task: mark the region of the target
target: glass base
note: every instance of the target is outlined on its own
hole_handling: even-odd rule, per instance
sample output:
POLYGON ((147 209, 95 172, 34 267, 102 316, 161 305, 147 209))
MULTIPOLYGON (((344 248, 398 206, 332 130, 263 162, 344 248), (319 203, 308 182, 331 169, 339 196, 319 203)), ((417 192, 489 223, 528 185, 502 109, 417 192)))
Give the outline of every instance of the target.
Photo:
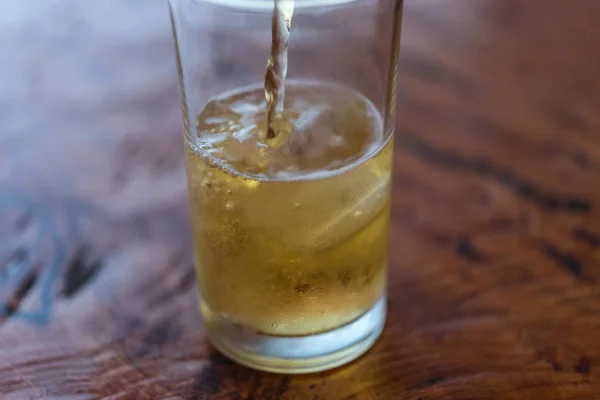
POLYGON ((308 336, 292 336, 286 337, 261 334, 232 322, 214 311, 202 300, 200 306, 208 336, 213 346, 226 356, 243 365, 260 370, 279 373, 307 373, 327 370, 347 363, 357 358, 368 350, 381 334, 385 322, 386 312, 386 297, 381 297, 374 306, 360 317, 344 326, 325 332, 308 336))

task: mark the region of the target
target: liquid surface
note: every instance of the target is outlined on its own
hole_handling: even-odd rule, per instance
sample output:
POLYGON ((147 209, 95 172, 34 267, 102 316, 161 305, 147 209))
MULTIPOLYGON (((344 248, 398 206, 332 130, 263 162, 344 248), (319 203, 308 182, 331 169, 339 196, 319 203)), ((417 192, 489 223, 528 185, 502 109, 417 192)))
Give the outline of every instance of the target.
POLYGON ((337 85, 305 81, 289 81, 285 108, 278 123, 286 125, 273 140, 264 137, 267 126, 267 116, 264 112, 266 105, 260 85, 252 86, 225 93, 210 100, 197 119, 197 131, 190 134, 190 141, 222 167, 251 178, 280 180, 303 179, 319 177, 348 166, 380 147, 383 139, 381 118, 372 104, 358 93, 337 85))
POLYGON ((230 92, 212 100, 198 118, 198 130, 187 134, 187 163, 194 235, 195 258, 202 301, 224 317, 258 332, 284 336, 307 335, 332 329, 353 321, 376 303, 384 293, 390 206, 390 174, 392 158, 392 140, 384 141, 381 119, 367 100, 355 92, 336 86, 305 82, 292 82, 288 87, 285 112, 293 133, 277 147, 269 146, 261 134, 266 126, 265 103, 261 85, 230 92))

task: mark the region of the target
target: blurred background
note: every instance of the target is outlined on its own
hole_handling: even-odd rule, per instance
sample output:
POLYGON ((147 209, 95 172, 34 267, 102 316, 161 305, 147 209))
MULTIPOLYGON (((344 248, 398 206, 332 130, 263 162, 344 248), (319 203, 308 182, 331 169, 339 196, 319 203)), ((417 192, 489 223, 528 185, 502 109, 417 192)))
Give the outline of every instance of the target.
MULTIPOLYGON (((0 148, 2 152, 0 183, 22 185, 25 180, 32 186, 63 194, 77 187, 77 192, 101 203, 106 195, 126 197, 132 191, 138 192, 151 183, 154 195, 172 199, 182 195, 180 120, 173 50, 166 2, 161 0, 96 1, 84 0, 29 0, 25 2, 4 1, 0 15, 0 148), (69 180, 70 185, 54 185, 53 179, 69 180)), ((418 122, 421 132, 427 122, 447 131, 440 135, 449 146, 468 137, 472 143, 502 141, 489 130, 474 126, 494 119, 500 127, 519 124, 530 114, 549 113, 555 119, 584 119, 596 111, 595 96, 597 92, 596 64, 600 51, 594 42, 593 28, 599 8, 594 1, 580 1, 575 8, 554 0, 543 6, 520 1, 480 0, 407 0, 406 4, 401 67, 400 109, 401 129, 418 122), (470 107, 469 118, 460 118, 457 114, 470 107)), ((493 148, 497 152, 508 151, 499 144, 493 148)))

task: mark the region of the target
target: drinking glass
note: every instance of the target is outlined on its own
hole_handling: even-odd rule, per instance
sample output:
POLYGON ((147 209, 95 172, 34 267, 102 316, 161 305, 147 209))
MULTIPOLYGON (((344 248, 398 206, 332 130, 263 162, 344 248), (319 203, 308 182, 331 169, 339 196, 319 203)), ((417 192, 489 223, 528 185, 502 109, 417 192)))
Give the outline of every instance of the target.
MULTIPOLYGON (((303 175, 286 174, 262 175, 251 168, 231 167, 224 152, 216 151, 201 133, 209 131, 212 123, 244 131, 244 119, 238 116, 250 107, 241 100, 264 97, 265 68, 272 43, 273 0, 169 0, 177 62, 186 149, 186 159, 200 308, 209 340, 223 354, 244 365, 273 372, 300 373, 329 369, 356 359, 373 345, 383 329, 386 312, 386 281, 398 58, 403 0, 296 0, 290 38, 286 100, 301 107, 304 101, 310 108, 312 100, 328 108, 337 129, 335 140, 354 144, 355 136, 371 130, 376 144, 355 161, 303 175)), ((241 157, 264 157, 255 164, 275 162, 266 154, 243 153, 241 157)))

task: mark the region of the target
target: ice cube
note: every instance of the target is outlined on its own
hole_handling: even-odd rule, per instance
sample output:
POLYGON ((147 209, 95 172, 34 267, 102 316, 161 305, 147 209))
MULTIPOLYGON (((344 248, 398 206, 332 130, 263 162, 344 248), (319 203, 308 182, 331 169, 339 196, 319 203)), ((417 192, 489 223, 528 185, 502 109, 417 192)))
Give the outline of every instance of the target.
MULTIPOLYGON (((373 220, 382 210, 388 200, 389 196, 390 174, 379 176, 374 174, 370 174, 373 184, 366 189, 357 189, 362 191, 362 195, 358 196, 352 196, 343 208, 338 208, 332 216, 309 232, 308 242, 313 246, 321 248, 327 248, 335 245, 358 232, 373 220)), ((357 191, 356 187, 349 190, 357 191)))

